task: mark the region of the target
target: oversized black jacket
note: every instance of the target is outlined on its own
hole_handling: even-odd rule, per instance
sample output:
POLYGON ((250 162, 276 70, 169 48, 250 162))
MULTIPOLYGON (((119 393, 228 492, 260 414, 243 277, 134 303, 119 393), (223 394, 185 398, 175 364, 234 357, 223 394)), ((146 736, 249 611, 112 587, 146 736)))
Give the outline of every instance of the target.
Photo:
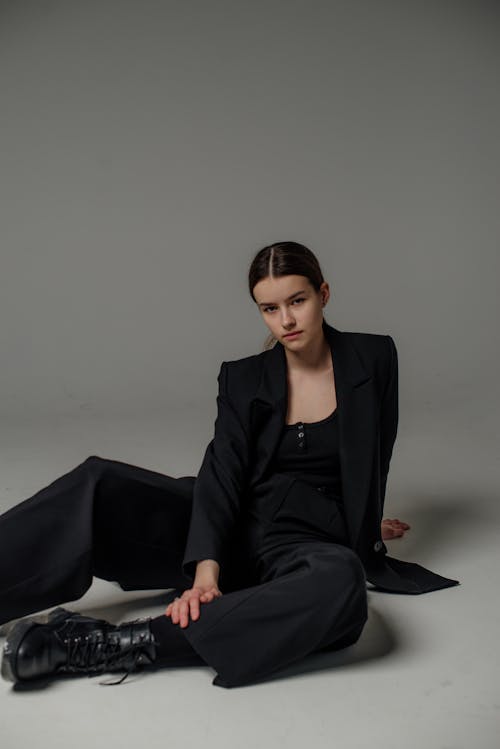
MULTIPOLYGON (((294 477, 272 473, 272 461, 286 417, 288 401, 285 347, 277 340, 273 348, 238 360, 222 362, 218 378, 217 414, 214 436, 207 448, 193 490, 192 513, 182 566, 186 578, 193 580, 197 560, 214 559, 222 566, 235 564, 232 555, 241 525, 251 518, 263 524, 271 522, 294 477)), ((421 593, 458 584, 458 581, 437 575, 418 564, 395 559, 387 555, 387 549, 381 538, 381 525, 389 467, 398 426, 398 360, 396 347, 390 335, 340 331, 323 321, 323 330, 331 349, 337 398, 342 494, 351 546, 363 562, 367 580, 378 590, 403 593, 421 593)))

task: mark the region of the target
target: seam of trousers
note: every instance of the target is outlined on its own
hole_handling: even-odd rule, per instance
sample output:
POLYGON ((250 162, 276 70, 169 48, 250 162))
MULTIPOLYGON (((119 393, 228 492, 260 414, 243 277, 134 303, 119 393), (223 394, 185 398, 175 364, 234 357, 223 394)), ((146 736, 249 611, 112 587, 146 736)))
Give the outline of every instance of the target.
MULTIPOLYGON (((62 565, 58 564, 52 566, 43 572, 38 572, 38 573, 27 578, 25 578, 21 581, 0 591, 0 595, 7 593, 24 584, 40 577, 47 573, 49 573, 54 569, 58 569, 62 565)), ((77 559, 88 555, 92 553, 92 548, 90 547, 86 550, 78 555, 77 559)))

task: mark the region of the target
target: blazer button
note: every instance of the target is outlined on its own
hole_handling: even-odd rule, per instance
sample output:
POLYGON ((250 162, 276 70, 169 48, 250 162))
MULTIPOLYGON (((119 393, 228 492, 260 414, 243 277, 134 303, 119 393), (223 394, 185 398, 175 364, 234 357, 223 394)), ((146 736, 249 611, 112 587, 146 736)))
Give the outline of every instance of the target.
POLYGON ((383 544, 381 540, 377 540, 374 545, 374 549, 376 553, 377 552, 379 551, 383 548, 383 544))

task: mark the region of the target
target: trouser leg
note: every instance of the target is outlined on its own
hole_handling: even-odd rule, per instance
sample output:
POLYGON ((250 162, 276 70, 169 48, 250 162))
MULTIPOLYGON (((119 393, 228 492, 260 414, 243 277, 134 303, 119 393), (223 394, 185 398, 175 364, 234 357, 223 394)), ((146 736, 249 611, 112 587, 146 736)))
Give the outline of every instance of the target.
POLYGON ((0 516, 0 623, 81 597, 90 587, 93 575, 110 580, 117 580, 124 589, 186 587, 186 581, 181 566, 191 511, 191 502, 194 477, 175 478, 117 461, 91 456, 78 466, 0 516))
POLYGON ((173 623, 171 618, 163 614, 151 619, 151 629, 153 633, 157 644, 156 659, 156 665, 163 667, 178 667, 186 665, 208 665, 191 645, 185 634, 185 630, 177 624, 173 623))
POLYGON ((314 541, 287 545, 274 550, 266 561, 265 572, 260 583, 241 590, 228 593, 200 607, 200 619, 193 621, 182 631, 201 658, 219 673, 212 683, 217 686, 230 687, 243 685, 267 676, 278 669, 286 666, 317 650, 328 648, 343 647, 356 641, 367 618, 366 580, 363 567, 357 555, 349 548, 339 544, 314 541))

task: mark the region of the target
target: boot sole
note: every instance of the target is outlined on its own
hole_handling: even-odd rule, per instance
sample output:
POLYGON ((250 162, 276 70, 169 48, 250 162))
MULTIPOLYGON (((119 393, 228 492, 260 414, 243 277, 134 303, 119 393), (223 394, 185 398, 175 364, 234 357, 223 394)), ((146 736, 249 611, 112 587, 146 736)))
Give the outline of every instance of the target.
POLYGON ((19 678, 17 671, 17 652, 26 634, 35 626, 45 623, 52 623, 59 619, 63 619, 67 617, 70 612, 60 607, 51 612, 47 615, 42 615, 37 618, 26 618, 14 624, 3 647, 1 670, 1 676, 6 680, 14 683, 23 680, 19 678))

